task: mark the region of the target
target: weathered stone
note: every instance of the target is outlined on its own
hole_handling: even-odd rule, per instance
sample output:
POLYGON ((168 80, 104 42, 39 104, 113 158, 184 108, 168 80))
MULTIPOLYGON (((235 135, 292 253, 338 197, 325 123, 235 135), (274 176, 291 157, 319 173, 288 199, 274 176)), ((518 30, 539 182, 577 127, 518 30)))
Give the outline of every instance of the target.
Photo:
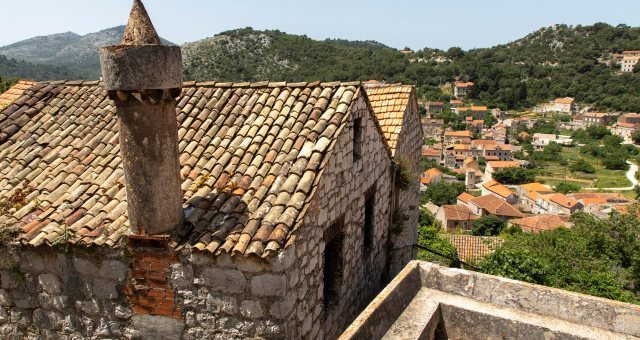
POLYGON ((10 297, 9 293, 5 290, 4 289, 0 289, 0 306, 3 307, 11 307, 13 304, 10 297))
POLYGON ((283 319, 287 317, 294 307, 297 297, 293 295, 289 295, 282 299, 280 299, 271 305, 270 312, 269 310, 270 315, 278 319, 283 319))
POLYGON ((88 301, 76 301, 76 308, 80 311, 86 314, 91 316, 96 315, 100 312, 98 304, 99 303, 95 300, 90 300, 88 301))
POLYGON ((10 319, 9 315, 5 309, 4 308, 0 308, 0 325, 3 325, 10 321, 10 319))
POLYGON ((64 317, 61 313, 53 311, 49 311, 42 309, 36 309, 33 313, 33 323, 34 327, 42 329, 54 330, 58 330, 62 329, 62 325, 64 317))
POLYGON ((53 307, 57 310, 62 311, 69 307, 70 305, 68 296, 64 295, 59 295, 61 296, 55 296, 51 298, 52 303, 53 307))
POLYGON ((32 313, 29 309, 12 308, 10 312, 10 322, 16 325, 21 328, 30 326, 32 322, 32 313))
POLYGON ((263 318, 264 312, 260 302, 251 300, 246 300, 241 303, 240 308, 240 314, 245 317, 252 319, 263 318))
POLYGON ((38 281, 41 288, 46 292, 53 295, 60 294, 62 290, 61 284, 59 280, 55 275, 47 273, 48 274, 42 274, 38 276, 38 281))
POLYGON ((99 272, 99 276, 106 279, 116 280, 118 282, 123 282, 126 280, 129 269, 127 265, 118 261, 108 260, 102 262, 100 268, 99 272))
POLYGON ((24 282, 24 276, 14 271, 2 270, 0 273, 0 288, 5 289, 13 289, 17 288, 20 284, 24 282))
POLYGON ((185 325, 183 321, 161 316, 145 315, 134 315, 132 318, 133 327, 139 332, 142 340, 150 339, 148 340, 163 340, 165 339, 170 340, 183 338, 182 337, 185 325))
POLYGON ((240 258, 236 259, 235 264, 238 269, 244 272, 255 273, 261 272, 265 271, 267 267, 266 263, 262 260, 254 257, 246 257, 244 258, 240 258))
POLYGON ((174 263, 170 265, 170 272, 169 276, 172 287, 178 288, 184 288, 188 287, 193 284, 193 269, 191 265, 186 265, 179 263, 174 263))
POLYGON ((89 261, 85 259, 77 257, 73 257, 72 262, 75 270, 83 276, 88 277, 95 277, 98 273, 98 269, 96 265, 89 261))
POLYGON ((251 291, 253 295, 260 296, 284 296, 286 292, 286 278, 282 275, 265 274, 252 278, 251 283, 251 291))
POLYGON ((132 311, 130 307, 120 305, 116 305, 114 312, 115 316, 119 319, 127 320, 127 319, 131 318, 132 315, 132 311))
POLYGON ((118 293, 116 289, 116 282, 112 281, 112 279, 94 279, 94 285, 93 289, 95 297, 101 299, 118 299, 118 293))
POLYGON ((231 293, 240 293, 244 291, 246 284, 246 280, 242 272, 235 270, 231 270, 215 268, 209 268, 204 273, 204 284, 220 292, 231 293))
POLYGON ((37 296, 21 290, 13 290, 10 294, 11 298, 14 303, 15 307, 20 308, 26 309, 37 308, 38 306, 37 296))
POLYGON ((270 320, 262 321, 256 324, 256 335, 265 338, 279 338, 283 337, 283 328, 279 325, 270 320))
POLYGON ((236 298, 227 296, 222 296, 219 294, 215 293, 213 294, 208 294, 206 301, 206 307, 207 311, 217 314, 220 313, 232 314, 232 315, 237 313, 237 302, 236 298))

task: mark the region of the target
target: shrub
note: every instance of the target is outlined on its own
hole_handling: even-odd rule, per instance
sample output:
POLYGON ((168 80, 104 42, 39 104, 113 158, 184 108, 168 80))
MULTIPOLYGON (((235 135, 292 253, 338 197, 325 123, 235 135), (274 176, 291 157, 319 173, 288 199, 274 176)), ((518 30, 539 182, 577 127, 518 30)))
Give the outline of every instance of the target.
POLYGON ((496 171, 493 175, 493 179, 501 183, 506 184, 510 184, 514 185, 528 183, 535 181, 535 172, 530 169, 526 169, 518 167, 509 167, 496 171))
POLYGON ((571 164, 569 167, 570 170, 576 172, 581 172, 591 174, 595 173, 596 171, 592 164, 587 161, 583 159, 578 159, 578 160, 571 164))
POLYGON ((476 236, 497 236, 507 227, 507 223, 498 217, 494 215, 486 215, 475 221, 474 221, 472 229, 472 234, 476 236))
POLYGON ((555 186, 555 191, 565 194, 572 192, 576 192, 580 191, 581 187, 577 184, 565 181, 562 181, 555 186))

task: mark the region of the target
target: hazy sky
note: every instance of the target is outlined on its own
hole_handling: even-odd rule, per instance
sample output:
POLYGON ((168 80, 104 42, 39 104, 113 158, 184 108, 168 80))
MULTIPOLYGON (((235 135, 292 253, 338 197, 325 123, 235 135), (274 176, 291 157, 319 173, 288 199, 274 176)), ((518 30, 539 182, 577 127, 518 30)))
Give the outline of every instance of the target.
MULTIPOLYGON (((256 29, 275 29, 294 34, 305 34, 315 39, 338 38, 353 40, 375 40, 396 48, 410 47, 414 49, 429 47, 445 49, 452 46, 459 46, 465 49, 491 46, 515 40, 541 27, 559 23, 583 25, 604 22, 614 25, 622 23, 632 26, 640 26, 640 0, 422 0, 389 1, 371 0, 325 0, 321 1, 293 0, 145 0, 145 4, 160 35, 173 42, 180 43, 206 38, 222 31, 250 26, 256 29)), ((126 23, 132 0, 42 0, 14 1, 2 0, 2 29, 0 35, 0 47, 34 36, 71 31, 84 34, 126 23)))

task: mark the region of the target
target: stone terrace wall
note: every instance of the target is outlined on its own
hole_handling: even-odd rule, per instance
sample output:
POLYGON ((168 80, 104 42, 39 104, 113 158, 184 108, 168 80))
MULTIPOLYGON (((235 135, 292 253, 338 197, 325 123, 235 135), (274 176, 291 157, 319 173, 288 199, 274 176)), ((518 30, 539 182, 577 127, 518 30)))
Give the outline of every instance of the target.
POLYGON ((21 249, 10 263, 5 262, 0 271, 0 338, 84 338, 183 339, 260 337, 265 338, 291 338, 293 327, 287 328, 284 321, 294 309, 287 286, 283 270, 290 270, 294 253, 283 254, 270 261, 246 257, 215 256, 205 252, 183 253, 179 256, 153 250, 134 250, 132 254, 119 251, 99 251, 83 252, 73 248, 66 253, 58 248, 21 249))
POLYGON ((395 156, 396 159, 403 158, 409 161, 412 167, 412 171, 416 177, 416 182, 412 187, 406 190, 401 190, 397 189, 396 214, 400 219, 396 224, 398 229, 392 232, 392 246, 393 248, 388 276, 390 280, 405 267, 405 265, 414 258, 415 251, 411 245, 417 243, 417 231, 419 212, 420 185, 419 183, 421 148, 423 140, 420 118, 416 104, 412 96, 409 101, 410 105, 406 109, 401 133, 398 138, 397 146, 395 156))
POLYGON ((296 233, 294 270, 287 274, 288 284, 297 294, 296 306, 287 323, 295 327, 295 332, 287 335, 297 338, 336 338, 379 291, 387 256, 387 241, 390 213, 390 160, 384 143, 376 129, 365 102, 361 96, 353 105, 351 120, 360 117, 364 128, 362 147, 363 159, 353 163, 353 123, 348 124, 339 137, 333 153, 321 179, 316 193, 301 228, 296 233), (325 314, 323 290, 323 264, 326 245, 322 233, 340 217, 344 215, 344 227, 342 283, 337 305, 325 314), (363 235, 365 192, 376 183, 373 243, 370 252, 364 253, 363 235))

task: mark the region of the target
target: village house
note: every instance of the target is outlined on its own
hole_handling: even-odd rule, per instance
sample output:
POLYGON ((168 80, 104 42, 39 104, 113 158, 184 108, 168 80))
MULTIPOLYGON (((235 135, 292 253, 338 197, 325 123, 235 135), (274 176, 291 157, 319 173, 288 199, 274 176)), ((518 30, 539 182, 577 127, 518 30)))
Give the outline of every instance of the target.
POLYGON ((515 219, 509 220, 509 226, 516 226, 520 227, 522 231, 526 232, 537 233, 545 231, 549 231, 561 227, 569 228, 574 225, 569 220, 569 215, 544 214, 515 219))
POLYGON ((460 229, 467 230, 471 230, 474 221, 480 218, 480 216, 472 213, 466 205, 444 205, 439 207, 435 216, 445 230, 450 231, 460 229))
POLYGON ((453 85, 454 91, 454 95, 456 99, 463 100, 468 95, 472 88, 473 88, 474 84, 473 82, 464 82, 456 81, 453 85))
POLYGON ((0 333, 6 338, 42 337, 103 338, 336 338, 395 273, 411 259, 416 236, 418 183, 403 190, 393 185, 402 157, 407 171, 417 173, 422 136, 413 86, 393 86, 368 90, 358 83, 255 83, 183 82, 180 47, 162 45, 140 1, 136 0, 121 45, 102 48, 101 55, 104 82, 90 81, 44 82, 35 84, 0 113, 0 202, 16 202, 0 214, 4 253, 0 276, 2 301, 0 315, 12 315, 0 325, 0 333), (390 95, 394 99, 393 109, 375 103, 390 95))
POLYGON ((465 198, 459 198, 469 209, 473 214, 481 216, 494 215, 505 221, 515 218, 521 218, 525 216, 509 203, 493 194, 488 194, 478 197, 474 197, 469 199, 465 198))
POLYGON ((507 144, 488 144, 481 146, 481 157, 483 157, 488 161, 512 161, 512 154, 511 145, 507 144))
POLYGON ((455 112, 454 109, 460 107, 464 105, 464 104, 461 100, 457 99, 456 99, 449 101, 449 105, 450 107, 452 112, 455 112))
POLYGON ((500 144, 505 144, 507 141, 507 136, 508 132, 507 127, 502 124, 503 123, 499 123, 490 128, 490 129, 486 130, 483 136, 484 138, 489 140, 493 140, 500 144))
POLYGON ((444 146, 450 145, 457 144, 470 144, 472 135, 470 131, 464 130, 466 131, 445 131, 444 136, 444 146))
POLYGON ((560 193, 555 193, 543 194, 536 192, 530 192, 526 197, 536 202, 532 206, 531 213, 538 214, 558 214, 569 215, 582 210, 583 206, 581 203, 572 198, 560 193))
POLYGON ((442 150, 440 149, 433 149, 428 146, 424 145, 422 147, 422 157, 435 160, 439 163, 442 161, 442 150))
POLYGON ((634 68, 640 59, 640 55, 624 55, 621 62, 621 71, 625 73, 629 73, 633 72, 634 68))
POLYGON ((543 150, 549 143, 553 142, 557 144, 568 146, 573 144, 573 140, 570 136, 566 135, 548 134, 539 133, 535 133, 532 138, 532 145, 535 150, 543 150))
POLYGON ((482 236, 478 236, 458 234, 446 234, 442 233, 439 236, 447 241, 456 248, 459 258, 468 263, 473 263, 481 259, 485 256, 492 253, 504 243, 504 239, 502 237, 482 236))
POLYGON ((435 102, 428 101, 426 105, 427 113, 429 118, 432 113, 442 113, 442 112, 444 108, 444 103, 442 102, 437 101, 435 102))
POLYGON ((569 196, 576 200, 583 205, 583 212, 587 213, 599 218, 603 219, 608 217, 612 211, 624 211, 631 201, 619 193, 573 193, 567 196, 569 196))
POLYGON ((518 161, 487 161, 485 169, 484 177, 486 181, 491 181, 493 178, 493 173, 500 170, 511 167, 523 167, 522 163, 518 161))
POLYGON ((527 211, 532 211, 537 203, 536 202, 537 195, 542 194, 550 194, 554 192, 550 187, 536 182, 515 186, 516 192, 520 200, 519 203, 522 208, 527 211))
POLYGON ((421 185, 421 192, 425 191, 428 185, 437 183, 442 180, 444 174, 438 169, 436 168, 432 168, 423 172, 420 179, 421 185))
POLYGON ((518 198, 517 194, 507 187, 493 180, 491 180, 481 184, 482 194, 483 196, 490 195, 494 195, 500 199, 506 202, 511 204, 515 204, 518 202, 518 198))
POLYGON ((606 126, 616 121, 617 115, 611 113, 589 112, 581 115, 582 121, 582 125, 586 127, 594 125, 606 126))
POLYGON ((435 119, 424 117, 421 120, 424 137, 426 139, 432 139, 438 142, 440 142, 442 138, 442 134, 444 129, 444 120, 440 119, 435 119))
POLYGON ((626 142, 631 142, 633 134, 640 128, 640 114, 634 113, 628 113, 622 115, 618 118, 618 122, 611 127, 610 130, 612 134, 622 137, 626 142))
POLYGON ((574 98, 568 97, 558 98, 542 106, 541 111, 544 112, 550 112, 570 114, 574 111, 574 102, 575 102, 574 98))

